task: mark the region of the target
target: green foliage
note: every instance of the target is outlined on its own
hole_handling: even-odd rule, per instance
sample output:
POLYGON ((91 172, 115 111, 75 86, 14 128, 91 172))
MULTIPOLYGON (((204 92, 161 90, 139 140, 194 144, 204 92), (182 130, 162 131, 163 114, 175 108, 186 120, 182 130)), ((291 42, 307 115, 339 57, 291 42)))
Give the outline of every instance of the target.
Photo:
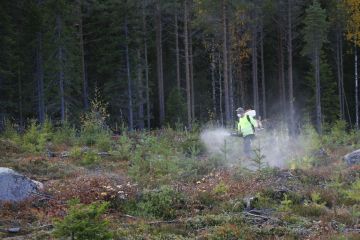
POLYGON ((302 204, 295 205, 293 208, 294 212, 304 217, 319 217, 323 215, 327 212, 325 205, 326 203, 322 201, 322 199, 319 192, 313 191, 310 195, 310 201, 306 201, 302 204))
POLYGON ((99 162, 100 162, 101 158, 100 157, 96 152, 92 151, 85 151, 87 152, 83 152, 81 160, 81 164, 87 166, 93 165, 99 162))
POLYGON ((131 155, 129 173, 132 178, 137 181, 147 185, 155 182, 166 182, 171 179, 175 179, 180 176, 182 177, 187 176, 187 179, 195 179, 199 175, 213 170, 213 164, 208 165, 210 161, 197 159, 196 156, 198 154, 197 145, 201 145, 198 139, 193 137, 194 133, 176 132, 170 129, 165 129, 156 136, 154 134, 142 133, 140 139, 135 146, 131 146, 127 139, 124 136, 123 140, 125 144, 119 147, 118 153, 121 155, 131 155), (195 146, 192 148, 190 147, 190 153, 184 155, 184 146, 195 146))
POLYGON ((112 151, 112 155, 114 155, 121 160, 125 160, 129 161, 131 159, 132 153, 132 142, 128 135, 124 133, 124 134, 121 135, 118 140, 114 150, 112 151))
POLYGON ((257 193, 256 195, 256 199, 252 202, 252 206, 251 207, 259 209, 264 209, 272 208, 277 204, 276 201, 269 196, 264 193, 257 193))
POLYGON ((220 208, 222 212, 235 213, 239 213, 243 212, 246 207, 246 204, 244 200, 242 199, 230 199, 230 200, 223 202, 225 201, 220 202, 219 206, 219 210, 220 208))
MULTIPOLYGON (((336 96, 337 86, 335 78, 332 72, 331 66, 328 63, 326 54, 322 52, 320 59, 320 76, 321 94, 321 98, 320 98, 323 117, 324 117, 324 123, 333 124, 338 118, 338 113, 339 105, 338 98, 333 96, 336 96)), ((313 65, 306 76, 306 81, 310 91, 307 92, 311 94, 306 101, 307 106, 306 108, 308 112, 314 113, 313 116, 315 116, 316 92, 315 78, 314 76, 315 70, 313 65)))
POLYGON ((57 128, 54 133, 53 139, 53 143, 57 145, 60 144, 65 144, 68 146, 73 146, 77 141, 76 135, 76 131, 75 127, 71 127, 70 123, 68 122, 64 122, 61 127, 57 128))
POLYGON ((74 200, 69 202, 70 208, 67 214, 63 220, 55 220, 54 223, 55 229, 53 233, 55 237, 60 238, 68 238, 80 240, 90 239, 99 240, 104 240, 112 238, 112 234, 108 228, 108 221, 102 219, 108 207, 108 203, 94 203, 87 205, 80 204, 78 200, 74 200))
POLYGON ((193 134, 193 133, 191 134, 187 134, 185 139, 181 144, 182 151, 188 156, 191 157, 195 157, 199 155, 205 151, 205 148, 203 144, 200 139, 198 134, 193 134))
POLYGON ((230 224, 226 224, 218 226, 213 229, 211 234, 209 235, 207 239, 212 240, 221 240, 225 239, 232 240, 238 240, 245 239, 244 235, 240 228, 237 225, 228 223, 230 224))
POLYGON ((326 17, 326 10, 321 8, 320 3, 316 0, 314 0, 312 4, 306 9, 306 13, 304 21, 305 26, 303 30, 305 45, 303 51, 303 55, 310 55, 311 57, 315 57, 314 54, 317 50, 317 54, 320 54, 320 51, 323 45, 323 43, 327 41, 327 33, 329 28, 329 24, 326 17))
POLYGON ((14 124, 12 124, 10 120, 6 119, 4 125, 4 130, 2 131, 0 136, 5 139, 7 139, 19 144, 21 141, 21 137, 16 130, 14 124))
POLYGON ((322 136, 322 143, 326 146, 333 148, 343 146, 345 145, 354 146, 359 143, 359 133, 355 130, 347 130, 348 126, 346 122, 342 120, 339 120, 329 127, 328 133, 322 136))
POLYGON ((176 208, 182 204, 183 198, 181 194, 177 192, 171 187, 166 185, 159 188, 160 189, 150 190, 144 191, 140 201, 137 202, 136 205, 129 209, 130 213, 137 215, 151 217, 159 218, 167 220, 176 218, 176 208))
POLYGON ((49 144, 53 138, 53 131, 51 123, 49 120, 46 120, 44 124, 42 125, 37 124, 36 121, 32 121, 30 126, 26 131, 22 138, 22 146, 21 146, 25 151, 33 153, 40 153, 45 151, 48 142, 49 144))
POLYGON ((218 204, 219 199, 211 192, 205 191, 201 191, 197 193, 196 198, 195 198, 198 203, 209 208, 213 208, 214 206, 218 204))
POLYGON ((227 194, 229 190, 229 186, 228 186, 222 181, 214 187, 213 192, 216 195, 221 195, 219 196, 227 194))
POLYGON ((177 164, 179 158, 173 157, 166 157, 162 155, 149 155, 143 154, 139 151, 138 151, 132 155, 131 164, 129 168, 129 174, 134 180, 146 185, 153 183, 154 181, 159 182, 166 182, 178 174, 180 170, 177 164))
POLYGON ((82 125, 81 130, 80 143, 90 146, 95 146, 102 150, 106 151, 110 149, 111 145, 111 135, 109 130, 106 125, 106 119, 108 116, 106 109, 106 105, 101 99, 99 90, 95 90, 95 96, 91 103, 91 108, 89 112, 85 113, 82 117, 81 121, 82 125))
POLYGON ((321 139, 319 135, 315 129, 314 126, 309 123, 307 123, 303 127, 299 137, 299 142, 303 144, 305 154, 306 153, 310 153, 317 150, 321 148, 321 139))
POLYGON ((187 116, 186 105, 184 98, 178 88, 173 88, 170 92, 167 99, 166 104, 166 122, 171 125, 170 126, 174 127, 178 124, 182 124, 181 125, 185 124, 187 120, 187 116))
POLYGON ((257 171, 259 171, 263 169, 264 168, 268 167, 268 163, 265 160, 265 155, 262 154, 261 149, 260 147, 257 148, 253 150, 253 151, 255 155, 251 158, 252 165, 256 168, 257 171))
POLYGON ((320 194, 317 192, 312 192, 311 195, 311 200, 313 204, 317 204, 324 205, 323 203, 320 203, 321 199, 320 194))
POLYGON ((292 209, 297 214, 304 217, 319 217, 325 214, 326 214, 326 209, 323 205, 315 204, 310 204, 306 203, 302 205, 294 205, 292 209))
POLYGON ((280 211, 286 211, 284 212, 290 211, 293 204, 292 200, 288 199, 288 195, 286 194, 284 194, 284 198, 281 202, 280 209, 279 207, 280 211))
POLYGON ((349 189, 345 191, 346 195, 349 199, 359 203, 360 201, 360 179, 358 179, 351 185, 350 189, 349 189))
POLYGON ((73 147, 70 152, 70 156, 76 159, 80 159, 82 157, 83 153, 83 151, 81 147, 75 146, 77 147, 73 147))
POLYGON ((244 221, 240 215, 220 214, 208 214, 206 215, 202 215, 194 217, 194 218, 187 222, 187 228, 190 229, 200 229, 207 228, 211 226, 218 226, 220 225, 229 223, 230 224, 240 224, 244 221))

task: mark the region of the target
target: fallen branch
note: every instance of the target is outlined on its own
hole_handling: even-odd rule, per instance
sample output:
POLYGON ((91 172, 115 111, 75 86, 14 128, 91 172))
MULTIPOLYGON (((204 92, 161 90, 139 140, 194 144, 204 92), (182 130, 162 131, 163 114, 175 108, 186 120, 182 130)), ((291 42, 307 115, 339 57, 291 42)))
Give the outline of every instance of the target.
POLYGON ((167 224, 182 223, 185 221, 177 220, 170 220, 168 221, 158 221, 150 222, 146 223, 149 225, 154 225, 167 224))
POLYGON ((137 217, 126 214, 121 214, 120 216, 133 219, 139 219, 137 217))
POLYGON ((253 214, 249 212, 244 212, 245 215, 248 215, 261 218, 266 219, 270 219, 272 218, 267 216, 261 215, 253 214))

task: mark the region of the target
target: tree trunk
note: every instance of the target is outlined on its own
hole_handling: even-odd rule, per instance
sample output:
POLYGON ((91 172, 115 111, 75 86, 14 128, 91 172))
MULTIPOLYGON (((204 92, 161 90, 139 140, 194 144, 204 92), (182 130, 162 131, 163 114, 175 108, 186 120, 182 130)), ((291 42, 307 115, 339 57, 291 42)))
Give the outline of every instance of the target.
POLYGON ((257 50, 257 31, 256 26, 253 26, 252 33, 252 70, 253 90, 253 95, 254 109, 257 111, 255 112, 259 112, 259 97, 258 78, 258 69, 257 50))
MULTIPOLYGON (((234 114, 234 100, 233 81, 233 64, 232 57, 231 42, 231 38, 229 33, 227 34, 229 34, 227 46, 228 50, 228 64, 229 88, 229 95, 230 113, 230 117, 231 123, 233 126, 234 114)), ((228 24, 227 25, 227 29, 229 29, 228 24)), ((227 32, 229 32, 228 30, 227 32)))
POLYGON ((221 126, 224 126, 224 122, 223 107, 223 97, 222 80, 223 76, 222 78, 221 59, 221 58, 222 57, 218 56, 219 60, 219 104, 220 116, 220 120, 221 126))
POLYGON ((343 42, 342 33, 340 36, 340 41, 339 45, 340 51, 339 49, 340 57, 340 80, 341 86, 342 104, 342 110, 344 118, 345 120, 345 95, 344 84, 343 67, 343 42))
POLYGON ((81 68, 82 87, 82 91, 83 105, 84 109, 87 110, 89 109, 89 102, 88 87, 88 83, 86 71, 85 62, 84 40, 83 29, 83 25, 82 6, 82 0, 79 0, 78 2, 79 26, 80 48, 81 68))
MULTIPOLYGON (((194 93, 194 79, 193 60, 193 55, 192 36, 192 31, 191 22, 191 18, 188 13, 189 22, 188 20, 188 29, 189 47, 189 55, 190 73, 190 78, 191 88, 190 86, 191 92, 191 111, 192 119, 194 122, 195 118, 195 112, 194 93)), ((191 10, 191 7, 190 8, 191 10)))
POLYGON ((145 125, 144 120, 144 108, 143 89, 143 71, 141 61, 141 55, 140 50, 137 50, 137 56, 138 60, 137 69, 137 81, 138 99, 138 125, 139 129, 143 130, 145 125))
POLYGON ((279 44, 278 48, 279 62, 278 64, 279 74, 280 99, 281 103, 281 116, 284 117, 285 117, 286 109, 286 96, 285 91, 286 93, 285 86, 285 78, 284 61, 283 44, 283 40, 281 31, 279 28, 279 44))
POLYGON ((190 72, 190 68, 189 63, 190 65, 189 56, 189 52, 188 33, 188 0, 185 0, 184 5, 184 37, 185 57, 185 63, 186 81, 186 85, 187 105, 187 109, 188 123, 188 127, 191 128, 192 119, 191 102, 191 87, 190 72))
POLYGON ((164 86, 163 71, 162 40, 162 28, 161 15, 161 11, 160 0, 156 0, 156 21, 155 25, 156 31, 156 44, 157 66, 158 87, 159 107, 159 122, 160 126, 162 126, 164 122, 165 117, 165 113, 164 92, 164 86))
POLYGON ((316 90, 316 117, 317 129, 319 134, 322 134, 322 120, 321 103, 321 99, 320 72, 320 62, 319 51, 316 47, 315 52, 315 72, 316 90))
POLYGON ((42 124, 44 123, 45 119, 45 112, 44 91, 44 74, 43 63, 42 42, 42 34, 39 30, 39 32, 37 32, 37 39, 36 60, 36 74, 37 86, 38 106, 38 121, 42 124))
POLYGON ((180 69, 180 61, 179 44, 179 38, 178 21, 178 15, 179 14, 175 13, 175 35, 176 53, 176 65, 177 87, 180 92, 181 88, 181 84, 180 69))
POLYGON ((133 130, 134 125, 133 124, 133 111, 132 92, 132 86, 131 73, 130 66, 129 51, 129 47, 128 28, 127 15, 125 18, 125 27, 124 25, 125 31, 125 45, 126 65, 127 74, 128 88, 128 101, 129 121, 129 129, 132 130, 133 130))
POLYGON ((146 112, 147 124, 147 128, 150 129, 151 127, 151 123, 150 106, 149 79, 149 74, 148 59, 147 40, 147 35, 146 37, 147 29, 145 11, 145 1, 143 1, 143 10, 142 8, 143 14, 142 12, 143 18, 143 31, 144 51, 144 55, 145 73, 145 77, 146 105, 146 112))
POLYGON ((295 130, 295 116, 294 103, 293 82, 293 61, 292 50, 293 52, 292 45, 292 8, 291 1, 293 0, 288 0, 288 74, 289 94, 289 131, 290 135, 293 135, 295 130))
POLYGON ((58 44, 60 44, 58 47, 58 58, 59 70, 58 75, 59 73, 59 79, 60 103, 61 123, 64 123, 65 121, 65 101, 64 82, 64 63, 63 50, 63 46, 61 43, 62 24, 62 20, 60 15, 57 15, 56 19, 58 38, 58 44))
POLYGON ((243 65, 240 61, 239 68, 239 76, 240 98, 241 102, 240 104, 244 107, 246 100, 245 95, 246 91, 245 90, 245 80, 243 76, 243 65))
POLYGON ((357 48, 356 43, 355 46, 354 52, 355 64, 355 104, 356 120, 355 125, 357 131, 359 128, 359 110, 358 93, 358 69, 357 64, 358 66, 357 48))
POLYGON ((211 50, 211 70, 212 88, 212 92, 213 110, 213 114, 217 117, 216 98, 216 92, 215 75, 216 66, 215 57, 215 51, 214 40, 212 41, 211 50))
POLYGON ((222 3, 222 18, 223 28, 223 68, 224 88, 224 96, 225 112, 226 124, 230 123, 231 119, 230 115, 230 111, 229 90, 229 80, 228 76, 229 71, 228 64, 228 59, 227 38, 227 0, 223 0, 222 3))
POLYGON ((21 128, 22 129, 24 125, 23 113, 23 109, 22 88, 22 83, 21 76, 20 67, 18 67, 18 90, 19 110, 19 124, 21 128))
POLYGON ((266 91, 265 78, 265 74, 264 57, 264 43, 263 24, 262 22, 261 34, 260 38, 261 50, 261 72, 262 90, 262 110, 263 118, 266 118, 266 91))

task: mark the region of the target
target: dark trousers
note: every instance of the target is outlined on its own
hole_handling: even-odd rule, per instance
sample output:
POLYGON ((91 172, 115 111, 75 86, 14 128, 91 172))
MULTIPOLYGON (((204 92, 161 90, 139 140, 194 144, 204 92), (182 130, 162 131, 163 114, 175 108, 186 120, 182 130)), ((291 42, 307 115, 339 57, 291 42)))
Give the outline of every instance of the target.
POLYGON ((253 134, 251 134, 244 137, 244 153, 246 157, 251 157, 252 153, 252 151, 251 144, 253 140, 255 137, 255 135, 253 134))

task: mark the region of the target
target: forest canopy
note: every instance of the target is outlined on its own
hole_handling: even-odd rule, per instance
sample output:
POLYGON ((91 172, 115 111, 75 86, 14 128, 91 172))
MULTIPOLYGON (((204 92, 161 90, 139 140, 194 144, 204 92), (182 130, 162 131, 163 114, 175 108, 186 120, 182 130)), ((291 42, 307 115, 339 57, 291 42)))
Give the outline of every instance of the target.
POLYGON ((233 123, 236 119, 235 109, 241 107, 255 109, 261 118, 286 123, 292 132, 306 120, 313 121, 320 133, 324 124, 330 124, 339 119, 346 120, 350 126, 358 126, 357 46, 359 42, 360 17, 359 1, 353 0, 175 0, 133 0, 129 1, 105 0, 36 0, 12 1, 0 0, 0 115, 2 123, 9 119, 23 127, 33 119, 43 124, 47 118, 56 123, 80 124, 80 117, 90 109, 91 103, 95 98, 101 99, 108 114, 107 122, 110 126, 125 125, 132 129, 156 128, 168 125, 175 126, 190 126, 195 122, 203 123, 210 121, 224 125, 233 123))

